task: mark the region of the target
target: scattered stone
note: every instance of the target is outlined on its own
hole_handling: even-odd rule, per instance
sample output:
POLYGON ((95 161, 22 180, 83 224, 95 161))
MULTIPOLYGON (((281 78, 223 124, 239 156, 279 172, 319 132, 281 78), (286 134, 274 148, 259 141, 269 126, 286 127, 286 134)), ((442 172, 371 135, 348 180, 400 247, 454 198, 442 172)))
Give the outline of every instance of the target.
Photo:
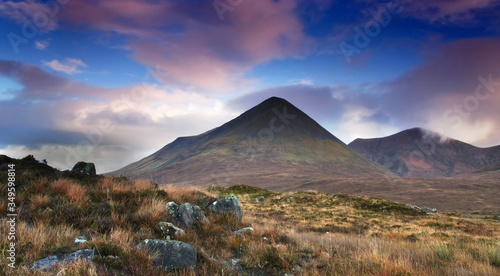
POLYGON ((37 261, 28 265, 29 269, 42 270, 49 270, 53 268, 57 264, 63 265, 71 262, 75 262, 81 259, 85 260, 87 262, 91 262, 96 252, 92 249, 87 249, 83 250, 80 250, 69 254, 65 254, 50 256, 46 258, 37 261))
POLYGON ((433 213, 437 213, 437 209, 435 208, 433 208, 432 211, 433 213))
POLYGON ((245 228, 235 231, 233 231, 233 235, 238 236, 244 234, 248 232, 252 232, 255 230, 251 227, 245 227, 245 228))
POLYGON ((177 224, 185 228, 189 228, 195 225, 199 225, 201 223, 208 222, 208 220, 201 210, 200 206, 193 206, 189 203, 186 203, 180 206, 173 202, 168 202, 166 209, 167 215, 177 224))
POLYGON ((159 222, 155 227, 155 231, 159 234, 164 238, 168 240, 175 239, 177 236, 185 234, 185 231, 169 222, 159 222))
POLYGON ((81 235, 83 236, 79 236, 75 238, 74 244, 79 244, 88 242, 90 240, 87 236, 81 235))
POLYGON ((77 163, 76 163, 72 169, 72 171, 90 176, 95 176, 96 174, 96 169, 94 163, 79 162, 77 163))
POLYGON ((265 197, 264 196, 260 196, 256 198, 256 201, 259 202, 264 202, 265 201, 265 197))
POLYGON ((384 212, 384 213, 388 211, 385 209, 383 209, 382 212, 384 212))
POLYGON ((232 260, 231 258, 229 262, 225 260, 222 260, 220 263, 220 264, 234 269, 234 268, 238 267, 238 262, 242 260, 239 258, 233 258, 232 260))
POLYGON ((234 195, 230 195, 230 196, 222 198, 214 202, 210 205, 208 206, 208 210, 213 213, 218 214, 222 214, 231 212, 235 214, 237 220, 240 221, 242 220, 243 212, 241 205, 239 201, 234 195))
POLYGON ((135 246, 136 249, 141 250, 146 250, 150 256, 154 256, 156 257, 153 261, 153 265, 162 270, 169 272, 173 271, 175 269, 180 269, 184 268, 195 267, 197 255, 196 249, 192 245, 178 241, 168 241, 155 239, 155 240, 146 239, 135 246))

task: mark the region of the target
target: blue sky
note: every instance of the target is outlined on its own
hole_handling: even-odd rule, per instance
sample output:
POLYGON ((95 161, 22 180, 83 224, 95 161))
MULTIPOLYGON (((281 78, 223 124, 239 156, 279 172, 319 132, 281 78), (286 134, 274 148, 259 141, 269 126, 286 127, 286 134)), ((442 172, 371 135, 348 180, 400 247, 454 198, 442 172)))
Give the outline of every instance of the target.
POLYGON ((352 1, 319 0, 259 1, 125 1, 39 1, 0 1, 0 123, 3 130, 0 136, 0 153, 16 157, 32 154, 62 169, 67 169, 80 159, 96 163, 100 172, 116 169, 150 154, 179 136, 195 135, 220 125, 268 97, 281 96, 302 109, 345 143, 359 137, 379 137, 417 126, 427 128, 478 146, 500 145, 499 114, 500 93, 496 92, 500 76, 499 2, 495 0, 381 1, 356 0, 352 1))

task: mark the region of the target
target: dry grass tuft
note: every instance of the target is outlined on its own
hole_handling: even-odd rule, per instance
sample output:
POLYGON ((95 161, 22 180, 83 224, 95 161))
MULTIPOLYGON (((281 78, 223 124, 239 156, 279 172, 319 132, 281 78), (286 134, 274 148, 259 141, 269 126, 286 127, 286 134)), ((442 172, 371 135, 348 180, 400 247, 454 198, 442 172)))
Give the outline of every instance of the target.
POLYGON ((155 188, 156 186, 154 183, 149 180, 141 179, 137 179, 139 180, 134 180, 133 185, 134 189, 138 191, 149 190, 155 188))
POLYGON ((142 202, 137 211, 135 215, 140 224, 152 228, 160 221, 165 220, 166 216, 166 201, 161 199, 155 198, 147 198, 142 202))
POLYGON ((38 208, 42 208, 46 207, 49 203, 50 201, 50 197, 47 195, 35 194, 37 195, 33 195, 30 199, 30 201, 32 208, 36 209, 38 208))
MULTIPOLYGON (((165 191, 168 195, 169 200, 181 204, 187 203, 196 204, 199 199, 208 197, 216 199, 217 195, 204 189, 197 187, 188 186, 172 185, 167 185, 160 188, 160 189, 165 191)), ((201 206, 204 207, 206 206, 201 206)))

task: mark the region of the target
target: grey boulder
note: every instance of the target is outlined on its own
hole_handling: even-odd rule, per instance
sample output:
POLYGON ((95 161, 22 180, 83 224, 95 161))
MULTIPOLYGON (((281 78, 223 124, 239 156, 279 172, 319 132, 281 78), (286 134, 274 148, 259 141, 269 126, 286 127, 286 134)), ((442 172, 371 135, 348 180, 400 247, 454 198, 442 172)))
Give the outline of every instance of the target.
POLYGON ((189 228, 195 225, 199 225, 201 223, 208 222, 208 220, 204 214, 199 206, 194 206, 189 203, 186 203, 180 206, 174 202, 168 202, 166 208, 166 212, 167 214, 173 222, 185 228, 189 228))
POLYGON ((242 221, 243 211, 241 205, 239 201, 234 195, 232 195, 219 199, 208 206, 208 210, 213 213, 215 214, 234 213, 235 216, 238 221, 242 221))
POLYGON ((178 241, 168 241, 155 239, 155 240, 146 239, 135 246, 136 249, 141 250, 146 250, 149 256, 154 256, 153 265, 162 270, 170 272, 176 269, 195 267, 197 255, 196 249, 192 245, 178 241))
POLYGON ((81 259, 85 260, 87 262, 91 262, 96 252, 92 249, 86 249, 84 250, 80 250, 72 253, 50 256, 46 258, 37 261, 28 265, 29 268, 37 270, 49 270, 53 268, 57 264, 63 265, 71 262, 75 262, 81 259))

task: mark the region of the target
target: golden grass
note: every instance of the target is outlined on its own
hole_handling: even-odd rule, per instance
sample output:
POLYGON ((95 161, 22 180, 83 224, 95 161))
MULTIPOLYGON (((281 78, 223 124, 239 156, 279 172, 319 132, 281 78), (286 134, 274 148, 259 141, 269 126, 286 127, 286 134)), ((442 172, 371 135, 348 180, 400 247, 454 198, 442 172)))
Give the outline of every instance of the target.
POLYGON ((75 203, 79 207, 83 207, 87 206, 89 199, 87 195, 87 191, 86 187, 78 184, 71 180, 67 179, 60 179, 53 182, 50 186, 53 191, 58 194, 62 195, 66 195, 71 203, 75 203))
POLYGON ((200 196, 205 196, 216 197, 217 195, 204 189, 200 187, 189 186, 173 185, 169 185, 163 186, 159 188, 165 191, 168 195, 169 200, 181 204, 188 202, 195 203, 200 196))
MULTIPOLYGON (((266 193, 265 202, 256 202, 256 194, 237 194, 244 211, 244 222, 236 222, 232 216, 206 214, 211 221, 186 230, 186 234, 177 238, 193 245, 198 252, 197 268, 177 271, 174 275, 235 275, 235 271, 220 262, 239 258, 238 268, 245 273, 253 272, 281 275, 286 273, 296 275, 500 275, 500 222, 482 217, 451 214, 407 215, 404 206, 389 204, 382 200, 363 197, 336 196, 312 191, 292 193, 266 193), (239 236, 234 236, 231 231, 252 226, 255 231, 239 236), (388 206, 389 211, 379 210, 379 206, 388 206)), ((128 181, 124 179, 103 178, 96 186, 84 186, 72 180, 38 181, 36 190, 45 192, 30 194, 27 203, 19 206, 20 216, 17 225, 18 240, 17 248, 23 259, 17 271, 7 270, 7 275, 100 275, 105 271, 101 268, 83 263, 68 264, 43 273, 28 271, 25 266, 34 261, 62 251, 67 253, 104 243, 118 246, 125 253, 120 257, 124 264, 125 274, 140 275, 163 275, 151 265, 151 258, 142 251, 134 251, 134 245, 144 239, 159 238, 153 229, 157 222, 166 220, 165 208, 167 201, 164 195, 155 192, 153 183, 146 181, 128 181), (113 223, 109 230, 99 231, 98 225, 91 224, 92 229, 76 229, 76 225, 84 218, 76 217, 72 222, 74 226, 61 220, 54 224, 54 213, 49 207, 52 200, 61 200, 81 213, 92 207, 95 213, 104 208, 110 210, 91 218, 91 222, 109 218, 113 223), (91 236, 92 241, 87 244, 73 245, 74 238, 83 234, 91 236), (31 212, 32 221, 22 221, 25 213, 31 212), (89 201, 91 194, 101 202, 89 201)), ((202 197, 222 197, 221 192, 209 192, 203 189, 183 186, 168 186, 160 188, 168 194, 168 201, 197 203, 202 197)), ((1 233, 7 233, 7 225, 2 218, 0 222, 1 233)), ((3 248, 0 262, 7 263, 3 248)))
POLYGON ((147 226, 154 228, 155 225, 162 220, 165 220, 166 216, 166 201, 161 199, 155 198, 146 198, 139 207, 135 215, 142 225, 147 226))
POLYGON ((137 179, 139 180, 134 180, 133 185, 134 189, 138 191, 149 190, 154 188, 155 187, 154 183, 149 180, 141 179, 137 179))
POLYGON ((49 204, 50 198, 48 195, 35 194, 37 195, 33 195, 30 199, 30 202, 33 208, 42 208, 46 207, 49 204))

